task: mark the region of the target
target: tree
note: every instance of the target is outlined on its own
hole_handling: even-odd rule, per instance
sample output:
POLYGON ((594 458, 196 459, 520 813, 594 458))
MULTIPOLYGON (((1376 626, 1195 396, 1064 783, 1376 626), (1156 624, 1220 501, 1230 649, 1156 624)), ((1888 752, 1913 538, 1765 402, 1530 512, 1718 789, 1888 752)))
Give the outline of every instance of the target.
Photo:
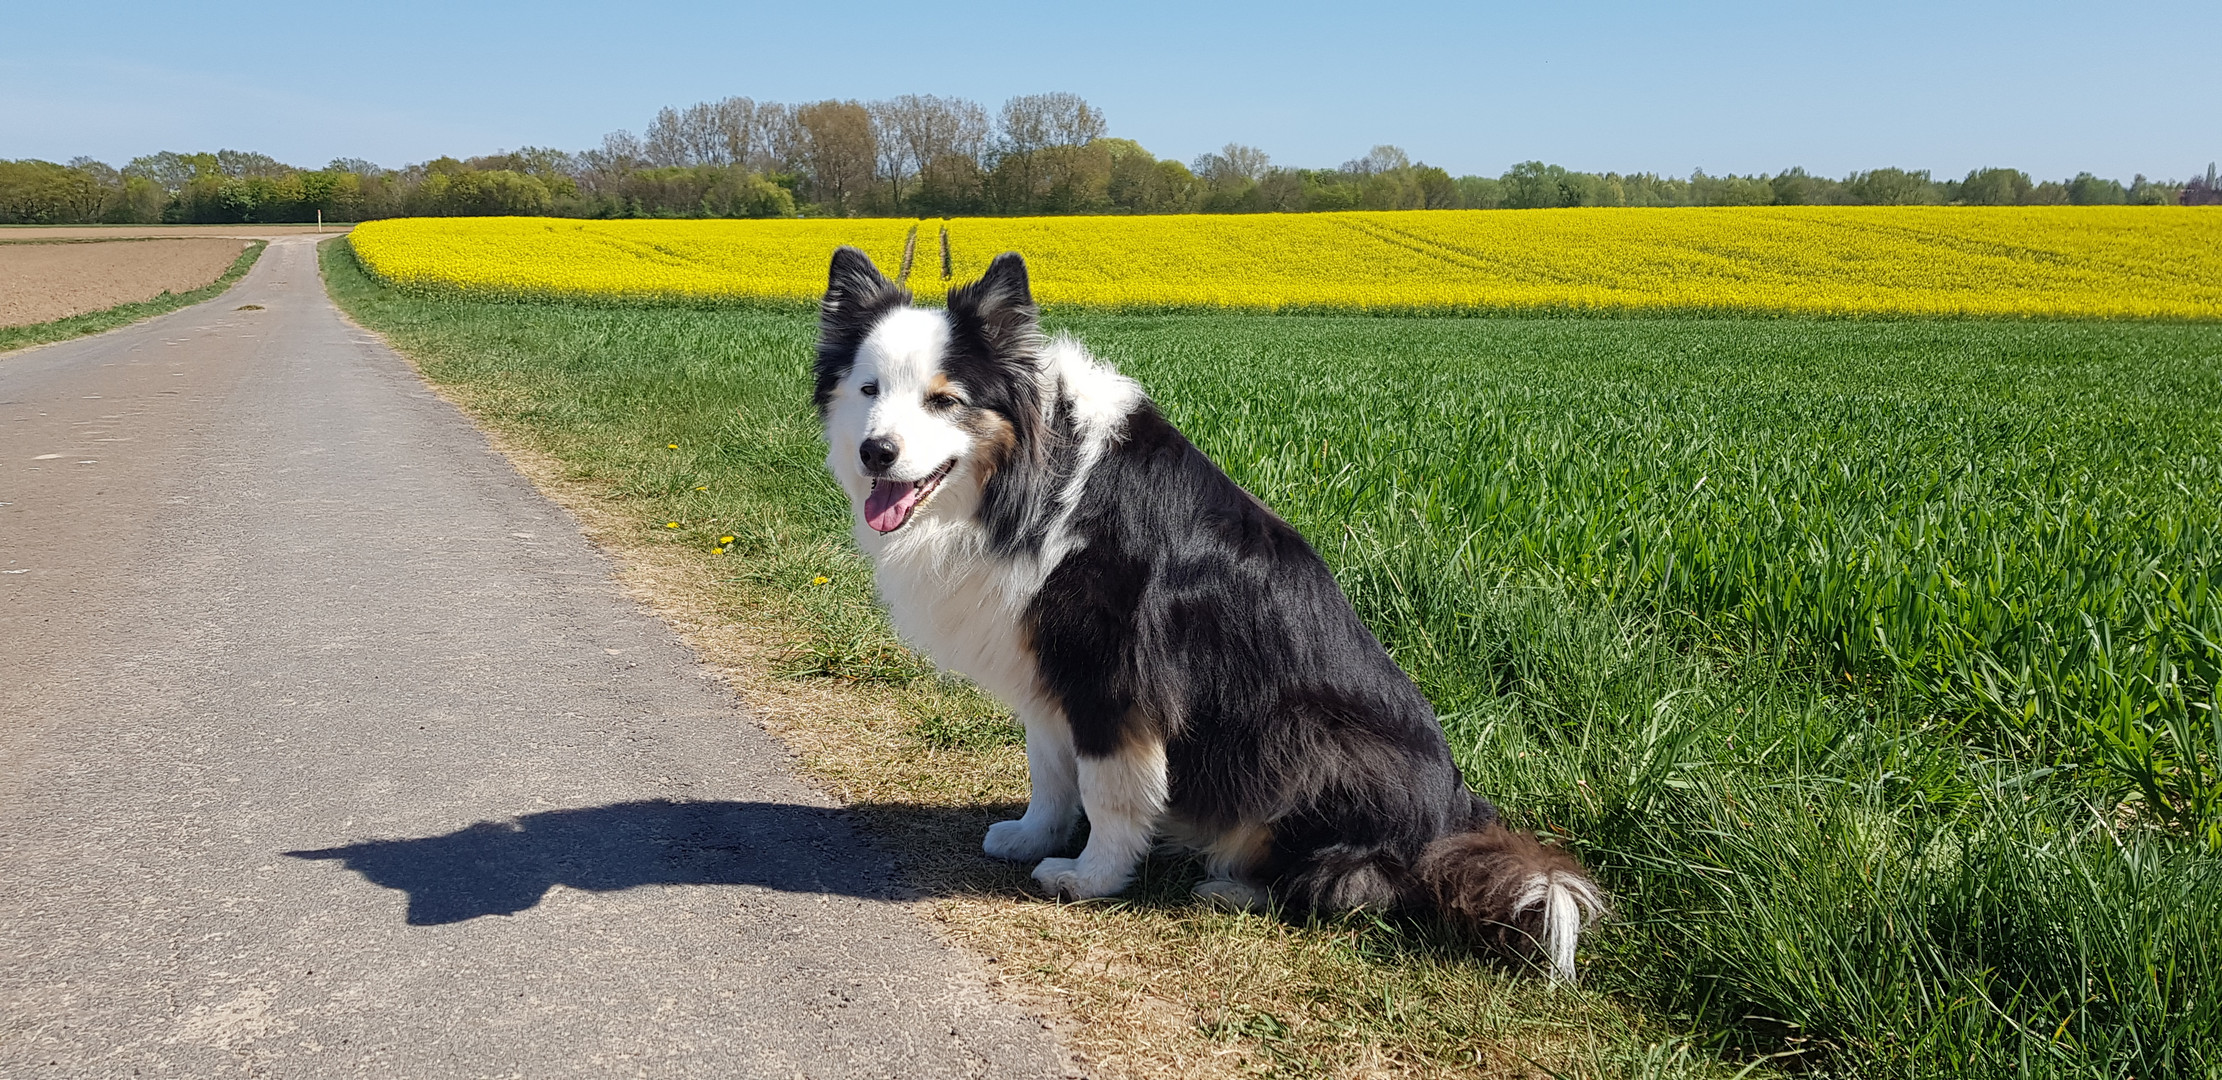
POLYGON ((215 154, 217 170, 225 176, 237 179, 250 178, 279 178, 300 171, 265 154, 249 151, 220 150, 215 154))
POLYGON ((386 170, 364 158, 333 158, 325 167, 325 171, 352 173, 366 180, 375 179, 385 174, 386 170))
POLYGON ((989 180, 993 200, 1006 212, 1025 212, 1038 207, 1045 195, 1040 156, 1049 149, 1082 147, 1106 134, 1107 126, 1104 115, 1075 94, 1060 92, 1016 96, 1005 101, 998 118, 996 158, 989 180))
POLYGON ((0 160, 0 223, 19 224, 59 224, 92 220, 100 211, 105 196, 97 179, 85 171, 42 160, 27 159, 18 161, 0 160))
POLYGON ((2218 176, 2217 165, 2211 161, 2203 177, 2197 176, 2183 188, 2178 200, 2184 205, 2222 205, 2222 176, 2218 176))
POLYGON ((1374 146, 1365 156, 1344 163, 1340 171, 1358 176, 1371 176, 1406 168, 1411 164, 1408 155, 1401 148, 1391 145, 1383 144, 1374 146))
POLYGON ((755 109, 755 158, 743 163, 751 170, 767 174, 800 174, 808 168, 808 135, 800 120, 801 107, 765 101, 755 109))
POLYGON ((2082 172, 2066 184, 2069 203, 2076 205, 2118 205, 2127 201, 2126 191, 2118 181, 2099 178, 2088 172, 2082 172))
POLYGON ((1346 211, 1357 208, 1364 193, 1364 178, 1343 170, 1305 170, 1301 172, 1302 184, 1302 209, 1312 212, 1346 211))
POLYGON ((1207 153, 1198 157, 1191 168, 1194 174, 1209 183, 1232 188, 1259 182, 1266 176, 1271 164, 1269 155, 1261 149, 1231 142, 1216 153, 1207 153))
POLYGON ((101 222, 113 224, 150 224, 159 222, 169 196, 150 181, 140 177, 123 177, 102 210, 101 222))
POLYGON ((1960 201, 1972 205, 2004 206, 2022 204, 2028 200, 2033 186, 2027 174, 2007 168, 1988 168, 1971 171, 1960 185, 1960 201))
POLYGON ((123 178, 116 168, 88 156, 80 155, 69 160, 66 164, 66 168, 84 173, 92 178, 104 188, 118 186, 123 178))
POLYGON ((1201 184, 1189 169, 1178 161, 1159 160, 1134 141, 1115 138, 1097 140, 1110 157, 1111 168, 1106 183, 1106 198, 1112 208, 1133 213, 1160 213, 1179 212, 1194 208, 1200 200, 1201 184))
POLYGON ((457 162, 455 167, 444 167, 430 173, 410 196, 407 209, 410 214, 433 216, 531 215, 545 213, 552 202, 551 192, 538 179, 508 170, 475 171, 464 168, 457 162))
POLYGON ((1108 133, 1104 115, 1076 94, 1063 92, 1016 96, 1006 101, 1000 115, 1000 127, 1007 153, 1025 153, 1056 146, 1082 146, 1108 133))
POLYGON ((1504 186, 1498 179, 1474 175, 1456 177, 1456 184, 1460 207, 1471 209, 1494 209, 1503 204, 1504 186))
POLYGON ((929 95, 905 95, 874 106, 879 133, 883 172, 895 177, 905 173, 916 182, 911 204, 931 210, 967 209, 978 199, 982 160, 986 155, 991 129, 985 109, 970 100, 929 95))
POLYGON ((175 194, 198 176, 220 176, 216 155, 204 153, 184 154, 172 151, 164 151, 134 159, 122 169, 124 176, 138 176, 150 181, 167 194, 175 194))
POLYGON ((1691 176, 1687 188, 1690 204, 1702 206, 1738 206, 1769 205, 1775 201, 1775 190, 1765 177, 1742 177, 1731 175, 1714 178, 1697 169, 1691 176))
POLYGON ((2150 180, 2141 174, 2135 174, 2127 192, 2127 201, 2134 205, 2174 205, 2181 203, 2183 192, 2182 186, 2173 182, 2150 180))
POLYGON ((1514 165, 1502 178, 1503 197, 1501 205, 1508 208, 1551 208, 1580 204, 1569 201, 1570 195, 1578 199, 1578 195, 1568 191, 1569 172, 1562 167, 1538 161, 1530 161, 1514 165))
POLYGON ((1113 162, 1109 149, 1092 140, 1088 144, 1052 146, 1037 152, 1035 170, 1037 185, 1034 207, 1038 212, 1059 214, 1096 213, 1109 209, 1108 186, 1113 162))
POLYGON ((1811 176, 1803 167, 1794 167, 1774 176, 1769 182, 1774 194, 1774 203, 1782 205, 1821 205, 1835 202, 1842 198, 1841 185, 1835 180, 1811 176))
POLYGON ((662 108, 641 139, 642 155, 650 165, 658 167, 675 167, 693 164, 689 154, 689 141, 682 129, 683 119, 681 113, 672 107, 662 108))
POLYGON ((855 101, 826 101, 798 107, 795 116, 803 135, 812 198, 833 214, 851 216, 867 207, 873 186, 878 156, 871 115, 865 106, 855 101))
POLYGON ((599 148, 578 155, 580 165, 584 171, 606 178, 611 178, 647 165, 645 149, 641 140, 629 131, 621 130, 605 134, 599 148))
POLYGON ((1855 172, 1849 175, 1842 185, 1844 192, 1860 205, 1910 205, 1933 204, 1941 201, 1941 195, 1927 170, 1908 171, 1895 168, 1883 168, 1864 172, 1855 172))
POLYGON ((1420 200, 1419 209, 1452 209, 1461 206, 1459 190, 1455 181, 1445 169, 1421 164, 1413 167, 1413 171, 1420 200))

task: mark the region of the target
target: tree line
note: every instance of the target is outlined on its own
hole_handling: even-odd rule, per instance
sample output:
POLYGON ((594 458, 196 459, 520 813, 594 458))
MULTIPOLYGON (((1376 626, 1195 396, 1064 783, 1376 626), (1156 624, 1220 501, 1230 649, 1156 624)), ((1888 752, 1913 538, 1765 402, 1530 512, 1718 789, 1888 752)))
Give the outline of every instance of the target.
POLYGON ((1829 179, 1796 167, 1777 174, 1666 176, 1654 173, 1588 173, 1530 160, 1497 176, 1453 175, 1386 144, 1331 169, 1277 166, 1263 150, 1233 143, 1188 162, 1157 158, 1133 140, 1112 137, 1103 112, 1073 93, 1013 96, 994 112, 963 98, 911 94, 883 101, 758 102, 744 96, 661 110, 643 132, 613 131, 596 148, 575 152, 533 147, 465 159, 445 157, 392 170, 358 159, 336 159, 321 169, 298 168, 254 152, 155 153, 116 167, 83 156, 64 163, 0 159, 0 223, 231 223, 505 214, 580 217, 736 217, 1309 212, 1358 209, 1480 209, 1609 206, 2222 204, 2214 165, 2187 183, 2135 177, 2127 183, 2085 174, 2040 182, 2013 168, 1984 168, 1952 180, 1921 170, 1880 168, 1829 179))

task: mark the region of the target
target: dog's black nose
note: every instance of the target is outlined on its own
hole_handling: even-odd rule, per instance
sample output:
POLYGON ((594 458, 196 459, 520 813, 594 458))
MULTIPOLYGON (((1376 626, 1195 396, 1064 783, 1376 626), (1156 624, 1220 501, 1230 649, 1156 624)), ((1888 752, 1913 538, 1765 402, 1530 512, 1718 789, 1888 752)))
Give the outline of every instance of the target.
POLYGON ((861 444, 859 452, 862 463, 867 472, 875 474, 882 473, 893 465, 899 456, 899 448, 892 438, 882 437, 865 439, 861 444))

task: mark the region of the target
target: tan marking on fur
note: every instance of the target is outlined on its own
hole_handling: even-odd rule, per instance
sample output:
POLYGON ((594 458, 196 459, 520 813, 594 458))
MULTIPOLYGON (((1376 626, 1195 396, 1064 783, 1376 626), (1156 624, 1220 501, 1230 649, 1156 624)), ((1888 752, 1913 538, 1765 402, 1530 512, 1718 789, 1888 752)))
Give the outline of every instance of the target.
POLYGON ((1002 468, 1015 458, 1019 451, 1016 429, 1002 414, 987 409, 969 410, 958 425, 975 437, 969 456, 973 474, 983 486, 1002 468))
POLYGON ((1259 823, 1243 823, 1220 833, 1199 849, 1207 871, 1212 877, 1251 881, 1270 855, 1273 836, 1269 827, 1259 823))

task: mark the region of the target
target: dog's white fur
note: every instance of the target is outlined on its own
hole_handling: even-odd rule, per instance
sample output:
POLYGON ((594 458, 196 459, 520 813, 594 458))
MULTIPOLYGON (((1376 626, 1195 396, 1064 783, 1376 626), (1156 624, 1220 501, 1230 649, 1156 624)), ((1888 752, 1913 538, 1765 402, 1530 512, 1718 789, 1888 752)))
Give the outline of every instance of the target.
MULTIPOLYGON (((1025 728, 1033 796, 1022 818, 993 824, 982 845, 990 856, 1037 863, 1032 875, 1051 892, 1077 900, 1120 893, 1160 834, 1201 854, 1210 879, 1195 891, 1211 903, 1255 909, 1286 886, 1317 909, 1431 903, 1464 919, 1528 928, 1555 978, 1571 982, 1577 934, 1605 909, 1601 892, 1570 858, 1503 829, 1493 805, 1469 792, 1444 746, 1432 710, 1355 618, 1323 625, 1314 646, 1339 649, 1357 664, 1345 677, 1356 692, 1373 694, 1407 739, 1352 743, 1373 761, 1345 789, 1293 794, 1270 767, 1238 777, 1255 791, 1340 813, 1331 794, 1362 796, 1383 784, 1418 783, 1409 807, 1378 791, 1379 805, 1404 806, 1396 857, 1417 879, 1405 882, 1371 861, 1336 862, 1368 849, 1329 841, 1286 854, 1271 822, 1246 820, 1237 806, 1185 773, 1181 809, 1172 813, 1163 718, 1139 712, 1079 715, 1092 752, 1078 754, 1072 724, 1044 680, 1106 677, 1074 655, 1075 631, 1044 613, 1045 584, 1062 580, 1059 615, 1093 610, 1057 567, 1071 558, 1079 575, 1099 571, 1107 507, 1148 512, 1153 497, 1117 487, 1137 482, 1133 455, 1191 448, 1148 403, 1138 385, 1097 361, 1075 340, 1040 338, 1020 262, 1006 254, 977 285, 951 294, 957 312, 914 308, 852 248, 834 256, 816 388, 828 442, 827 465, 852 502, 852 527, 899 633, 943 668, 965 674, 1014 708, 1025 728), (1024 492, 1026 543, 1011 543, 1009 511, 983 501, 992 469, 1018 467, 1059 488, 995 488, 1024 492), (1059 858, 1083 809, 1092 828, 1078 858, 1059 858), (990 381, 987 402, 975 410, 957 373, 990 381), (1121 469, 1102 493, 1088 492, 1092 474, 1121 469), (890 486, 873 507, 875 484, 916 485, 897 502, 890 486), (1055 633, 1037 657, 1033 635, 1055 633), (1073 517, 1084 496, 1091 516, 1073 517), (976 362, 984 347, 994 370, 976 362)), ((1213 467, 1190 458, 1171 475, 1252 528, 1281 538, 1300 553, 1270 561, 1283 587, 1347 608, 1347 601, 1303 541, 1213 467)), ((1219 715, 1214 723, 1310 740, 1313 753, 1337 753, 1335 722, 1277 705, 1219 715)), ((1303 700, 1308 690, 1283 677, 1300 655, 1253 646, 1230 653, 1240 663, 1276 657, 1247 674, 1268 692, 1303 700)), ((1248 600, 1280 634, 1305 637, 1287 608, 1248 600)), ((1199 530, 1172 544, 1229 559, 1228 546, 1199 530)), ((1177 670, 1177 657, 1159 657, 1148 678, 1177 670)), ((1176 534, 1193 515, 1179 509, 1166 522, 1176 534)), ((1393 849, 1375 841, 1370 859, 1393 849)), ((1239 622, 1248 609, 1218 613, 1239 622)))
POLYGON ((1071 545, 1062 526, 1091 469, 1143 395, 1137 383, 1101 364, 1078 342, 1060 335, 1042 350, 1042 401, 1069 408, 1079 451, 1077 469, 1058 495, 1060 507, 1040 554, 1019 564, 987 558, 987 536, 975 518, 983 478, 974 475, 973 434, 926 406, 951 332, 944 312, 902 307, 873 327, 827 404, 828 465, 852 502, 852 535, 874 564, 876 582, 899 634, 945 669, 961 673, 1013 707, 1024 726, 1033 794, 1024 816, 992 825, 982 846, 989 855, 1019 861, 1041 860, 1033 875, 1048 889, 1076 900, 1116 894, 1128 885, 1133 867, 1157 836, 1169 786, 1163 745, 1157 743, 1102 762, 1080 762, 1061 708, 1041 688, 1021 630, 1024 609, 1071 545), (899 481, 919 480, 952 460, 957 464, 902 528, 883 535, 865 523, 864 505, 875 483, 863 470, 854 448, 875 437, 892 437, 900 453, 886 477, 899 481), (1083 808, 1091 824, 1089 843, 1077 859, 1047 858, 1066 843, 1083 808))

